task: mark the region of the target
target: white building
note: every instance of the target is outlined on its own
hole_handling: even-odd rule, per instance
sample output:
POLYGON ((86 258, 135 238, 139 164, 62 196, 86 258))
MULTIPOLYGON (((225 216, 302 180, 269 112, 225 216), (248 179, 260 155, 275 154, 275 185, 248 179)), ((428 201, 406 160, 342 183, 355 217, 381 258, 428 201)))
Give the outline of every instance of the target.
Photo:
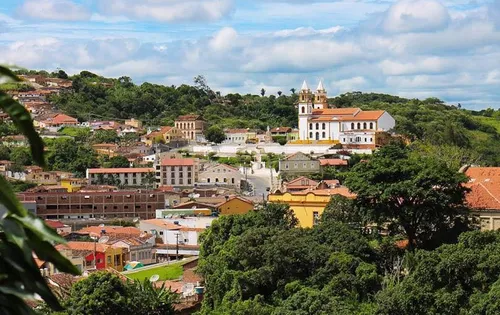
POLYGON ((208 167, 200 172, 199 177, 199 184, 214 185, 225 185, 234 187, 237 189, 241 188, 242 175, 239 169, 233 167, 228 165, 222 164, 217 164, 208 167))
POLYGON ((375 146, 377 132, 388 131, 395 127, 395 120, 390 114, 383 110, 367 111, 363 111, 359 108, 328 108, 327 97, 327 93, 321 81, 314 93, 310 90, 305 80, 299 93, 298 117, 299 123, 299 142, 315 141, 319 143, 339 143, 349 145, 358 145, 375 146))

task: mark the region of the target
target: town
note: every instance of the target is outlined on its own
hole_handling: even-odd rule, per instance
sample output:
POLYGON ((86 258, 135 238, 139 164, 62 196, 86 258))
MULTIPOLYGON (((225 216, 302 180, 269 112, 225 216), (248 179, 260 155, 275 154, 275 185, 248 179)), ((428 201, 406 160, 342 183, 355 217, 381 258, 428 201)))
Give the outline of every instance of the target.
MULTIPOLYGON (((199 272, 198 263, 204 233, 223 217, 244 216, 254 212, 266 212, 274 204, 288 207, 296 220, 296 227, 316 229, 338 200, 360 200, 355 184, 349 182, 349 175, 374 154, 374 158, 387 147, 408 146, 412 139, 395 131, 396 121, 386 110, 366 110, 356 107, 330 107, 323 81, 312 91, 304 80, 296 96, 297 126, 266 126, 266 130, 247 128, 221 128, 209 125, 202 115, 193 113, 178 116, 171 125, 154 126, 146 124, 138 118, 118 119, 78 119, 58 109, 51 101, 56 95, 74 93, 72 80, 39 75, 20 75, 22 88, 5 92, 30 112, 36 130, 47 145, 50 171, 34 164, 29 152, 30 142, 26 136, 11 131, 0 139, 1 149, 0 174, 11 182, 24 209, 41 219, 67 242, 54 248, 73 265, 83 277, 88 277, 96 271, 107 271, 124 279, 140 281, 146 279, 157 287, 166 288, 178 297, 176 311, 188 313, 199 310, 205 293, 203 273, 199 272), (81 148, 70 148, 80 141, 81 148)), ((478 230, 500 230, 500 169, 496 167, 482 167, 471 163, 462 165, 455 173, 465 175, 469 180, 463 183, 465 203, 469 208, 478 230)), ((36 265, 55 291, 69 290, 80 278, 62 274, 53 263, 34 253, 36 265)), ((390 226, 372 224, 363 227, 370 234, 390 235, 390 226)), ((407 241, 397 243, 400 248, 417 246, 417 234, 407 234, 407 241)), ((14 123, 9 114, 4 112, 1 124, 8 127, 14 123)), ((9 210, 2 205, 1 214, 9 210)), ((113 88, 111 82, 102 88, 113 88)))

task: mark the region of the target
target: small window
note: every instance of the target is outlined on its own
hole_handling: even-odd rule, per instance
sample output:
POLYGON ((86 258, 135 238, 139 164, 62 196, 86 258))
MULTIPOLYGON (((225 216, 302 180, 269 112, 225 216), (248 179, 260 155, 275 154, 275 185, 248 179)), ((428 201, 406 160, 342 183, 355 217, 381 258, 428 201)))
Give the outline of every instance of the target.
POLYGON ((370 124, 370 129, 373 129, 373 123, 371 121, 370 123, 369 126, 370 124))
POLYGON ((316 126, 315 126, 318 131, 319 128, 319 123, 316 123, 316 126))
POLYGON ((322 138, 326 138, 326 133, 324 132, 322 132, 322 138))
POLYGON ((309 125, 309 129, 313 129, 313 125, 311 122, 309 125))
POLYGON ((313 134, 311 131, 309 134, 309 138, 313 138, 313 134))
POLYGON ((326 123, 322 123, 322 129, 325 130, 326 128, 326 123))
POLYGON ((351 123, 351 130, 354 129, 355 129, 355 124, 353 123, 351 123))

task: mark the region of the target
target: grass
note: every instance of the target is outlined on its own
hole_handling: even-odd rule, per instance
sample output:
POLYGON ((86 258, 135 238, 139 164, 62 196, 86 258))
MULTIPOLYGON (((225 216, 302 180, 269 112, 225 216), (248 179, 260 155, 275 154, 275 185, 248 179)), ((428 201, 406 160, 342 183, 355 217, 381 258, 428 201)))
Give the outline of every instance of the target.
POLYGON ((140 280, 149 279, 153 275, 158 274, 161 281, 168 280, 174 280, 179 278, 183 273, 182 263, 174 263, 172 264, 150 269, 140 270, 140 268, 137 272, 129 273, 124 274, 130 278, 136 280, 140 280))
POLYGON ((500 134, 500 119, 499 119, 492 117, 475 116, 475 118, 479 120, 481 122, 487 125, 493 126, 500 134))

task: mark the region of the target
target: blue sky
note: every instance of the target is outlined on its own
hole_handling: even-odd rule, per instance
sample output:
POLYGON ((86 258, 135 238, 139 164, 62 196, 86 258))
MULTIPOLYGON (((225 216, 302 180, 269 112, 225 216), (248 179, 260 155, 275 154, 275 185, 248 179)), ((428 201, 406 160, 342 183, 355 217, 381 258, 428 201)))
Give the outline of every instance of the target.
POLYGON ((470 108, 500 107, 500 0, 335 0, 63 0, 1 0, 0 5, 0 63, 16 64, 27 68, 53 70, 59 67, 72 74, 86 69, 110 77, 129 76, 137 83, 147 81, 170 85, 190 83, 195 75, 204 74, 212 88, 221 92, 258 93, 263 86, 270 94, 281 90, 288 94, 291 87, 299 88, 305 78, 313 88, 322 78, 330 96, 349 91, 379 92, 422 98, 437 96, 450 103, 460 103, 470 108))

